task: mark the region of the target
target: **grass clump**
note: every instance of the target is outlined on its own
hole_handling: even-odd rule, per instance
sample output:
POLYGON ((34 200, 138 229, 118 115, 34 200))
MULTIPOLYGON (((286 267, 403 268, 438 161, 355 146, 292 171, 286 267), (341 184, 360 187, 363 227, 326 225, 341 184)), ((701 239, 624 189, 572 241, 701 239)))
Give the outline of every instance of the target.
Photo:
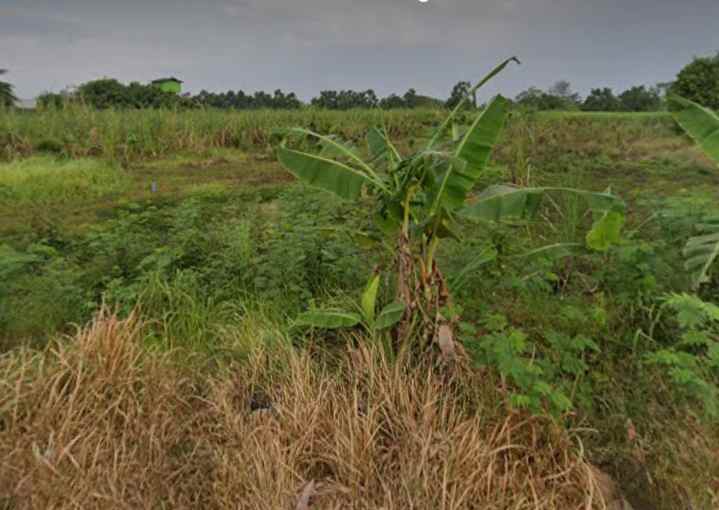
POLYGON ((150 353, 142 347, 146 327, 134 314, 123 320, 103 311, 92 323, 43 352, 22 351, 1 359, 0 424, 0 484, 9 507, 41 507, 46 508, 169 507, 273 509, 294 507, 307 482, 313 482, 312 499, 316 508, 601 508, 602 498, 595 475, 567 434, 545 420, 498 412, 487 379, 465 371, 453 374, 428 366, 420 370, 403 362, 391 364, 374 348, 351 349, 330 362, 325 356, 284 348, 259 347, 250 352, 251 363, 229 364, 220 370, 221 377, 187 373, 173 362, 170 354, 150 353))

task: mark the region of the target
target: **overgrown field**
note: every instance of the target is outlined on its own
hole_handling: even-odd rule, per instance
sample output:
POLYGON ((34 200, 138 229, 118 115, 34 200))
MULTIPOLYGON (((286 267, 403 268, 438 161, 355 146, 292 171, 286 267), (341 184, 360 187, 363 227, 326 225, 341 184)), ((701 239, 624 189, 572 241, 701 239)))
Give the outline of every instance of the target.
MULTIPOLYGON (((294 320, 309 307, 359 308, 359 296, 382 257, 351 234, 371 226, 364 207, 296 182, 275 160, 276 128, 300 126, 352 140, 363 153, 366 129, 383 123, 401 150, 412 151, 442 118, 442 112, 114 112, 71 109, 34 114, 18 113, 0 115, 0 381, 0 508, 100 507, 135 508, 294 508, 304 491, 318 508, 598 508, 618 490, 638 509, 719 508, 719 367, 701 361, 698 351, 682 350, 682 338, 718 338, 719 283, 715 279, 694 296, 683 268, 682 247, 705 217, 719 214, 719 171, 666 114, 513 114, 479 186, 510 182, 522 186, 561 186, 614 192, 628 203, 621 241, 605 251, 560 254, 540 247, 583 241, 593 220, 583 202, 561 196, 545 202, 535 220, 494 223, 461 221, 461 240, 444 243, 438 253, 463 319, 457 326, 465 356, 455 365, 388 353, 374 335, 359 329, 325 331, 299 326, 294 320)), ((392 302, 394 283, 387 277, 380 288, 378 301, 392 302)))

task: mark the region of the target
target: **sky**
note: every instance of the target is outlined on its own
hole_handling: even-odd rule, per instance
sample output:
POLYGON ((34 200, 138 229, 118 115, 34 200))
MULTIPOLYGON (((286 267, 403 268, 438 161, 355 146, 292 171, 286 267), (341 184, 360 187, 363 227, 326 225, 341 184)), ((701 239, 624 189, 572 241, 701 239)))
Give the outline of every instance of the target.
POLYGON ((373 89, 381 96, 414 88, 420 93, 446 99, 457 80, 476 81, 502 59, 516 54, 523 65, 510 67, 479 94, 483 99, 499 92, 511 97, 531 86, 547 88, 560 79, 569 81, 575 90, 585 95, 593 87, 608 86, 620 91, 634 85, 669 81, 694 57, 719 52, 719 0, 429 0, 425 4, 415 0, 0 0, 0 67, 11 71, 3 78, 15 85, 18 97, 31 98, 45 91, 55 91, 101 77, 144 82, 169 75, 185 80, 185 91, 276 90, 293 91, 306 100, 326 89, 373 89))

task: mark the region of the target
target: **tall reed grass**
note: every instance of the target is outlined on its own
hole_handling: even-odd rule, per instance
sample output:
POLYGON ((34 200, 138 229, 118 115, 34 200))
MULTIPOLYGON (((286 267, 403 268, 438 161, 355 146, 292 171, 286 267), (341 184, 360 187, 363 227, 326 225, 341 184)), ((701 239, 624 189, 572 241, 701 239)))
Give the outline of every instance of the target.
POLYGON ((432 110, 398 110, 394 111, 370 110, 331 111, 313 109, 291 110, 228 111, 212 109, 175 111, 157 110, 98 111, 79 105, 71 105, 64 108, 33 112, 6 112, 0 116, 0 153, 6 160, 48 149, 70 157, 100 156, 105 158, 125 160, 159 157, 179 152, 201 152, 216 148, 265 148, 269 143, 274 129, 301 126, 325 133, 339 134, 346 139, 360 139, 369 127, 384 124, 393 136, 401 138, 421 131, 441 119, 441 112, 432 110))

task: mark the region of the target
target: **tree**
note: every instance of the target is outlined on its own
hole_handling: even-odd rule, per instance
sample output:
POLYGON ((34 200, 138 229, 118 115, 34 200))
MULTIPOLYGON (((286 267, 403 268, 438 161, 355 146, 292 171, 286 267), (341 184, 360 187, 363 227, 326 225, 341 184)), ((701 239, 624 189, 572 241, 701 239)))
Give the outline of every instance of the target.
POLYGON ((417 108, 419 101, 419 96, 414 88, 410 88, 403 96, 404 106, 406 108, 417 108))
POLYGON ((570 82, 563 80, 559 80, 547 91, 548 95, 560 98, 565 101, 568 106, 573 105, 578 105, 581 101, 580 95, 572 91, 570 82))
POLYGON ((614 94, 611 88, 605 87, 592 89, 582 105, 582 110, 589 111, 603 111, 608 112, 620 110, 621 104, 618 98, 614 94))
POLYGON ((696 58, 679 72, 678 76, 671 89, 672 93, 714 110, 719 110, 719 52, 714 57, 704 57, 696 58))
POLYGON ((659 90, 655 88, 648 89, 644 86, 635 86, 621 93, 618 98, 621 104, 622 111, 637 112, 646 112, 659 110, 661 106, 661 100, 659 90))
MULTIPOLYGON (((466 81, 461 81, 454 85, 449 98, 446 103, 447 108, 453 109, 458 104, 465 101, 465 99, 469 99, 469 94, 472 88, 470 82, 466 81)), ((474 104, 476 107, 476 98, 474 104)))
POLYGON ((391 94, 391 95, 384 98, 380 101, 380 107, 383 109, 390 109, 405 108, 406 104, 402 97, 395 94, 391 94))
MULTIPOLYGON (((9 82, 0 81, 0 106, 10 107, 14 105, 18 98, 14 95, 13 87, 9 82)), ((8 70, 0 69, 0 75, 6 74, 8 70)))
POLYGON ((516 96, 515 103, 526 108, 543 111, 548 110, 563 110, 571 108, 569 102, 563 97, 545 92, 536 87, 531 87, 516 96))

